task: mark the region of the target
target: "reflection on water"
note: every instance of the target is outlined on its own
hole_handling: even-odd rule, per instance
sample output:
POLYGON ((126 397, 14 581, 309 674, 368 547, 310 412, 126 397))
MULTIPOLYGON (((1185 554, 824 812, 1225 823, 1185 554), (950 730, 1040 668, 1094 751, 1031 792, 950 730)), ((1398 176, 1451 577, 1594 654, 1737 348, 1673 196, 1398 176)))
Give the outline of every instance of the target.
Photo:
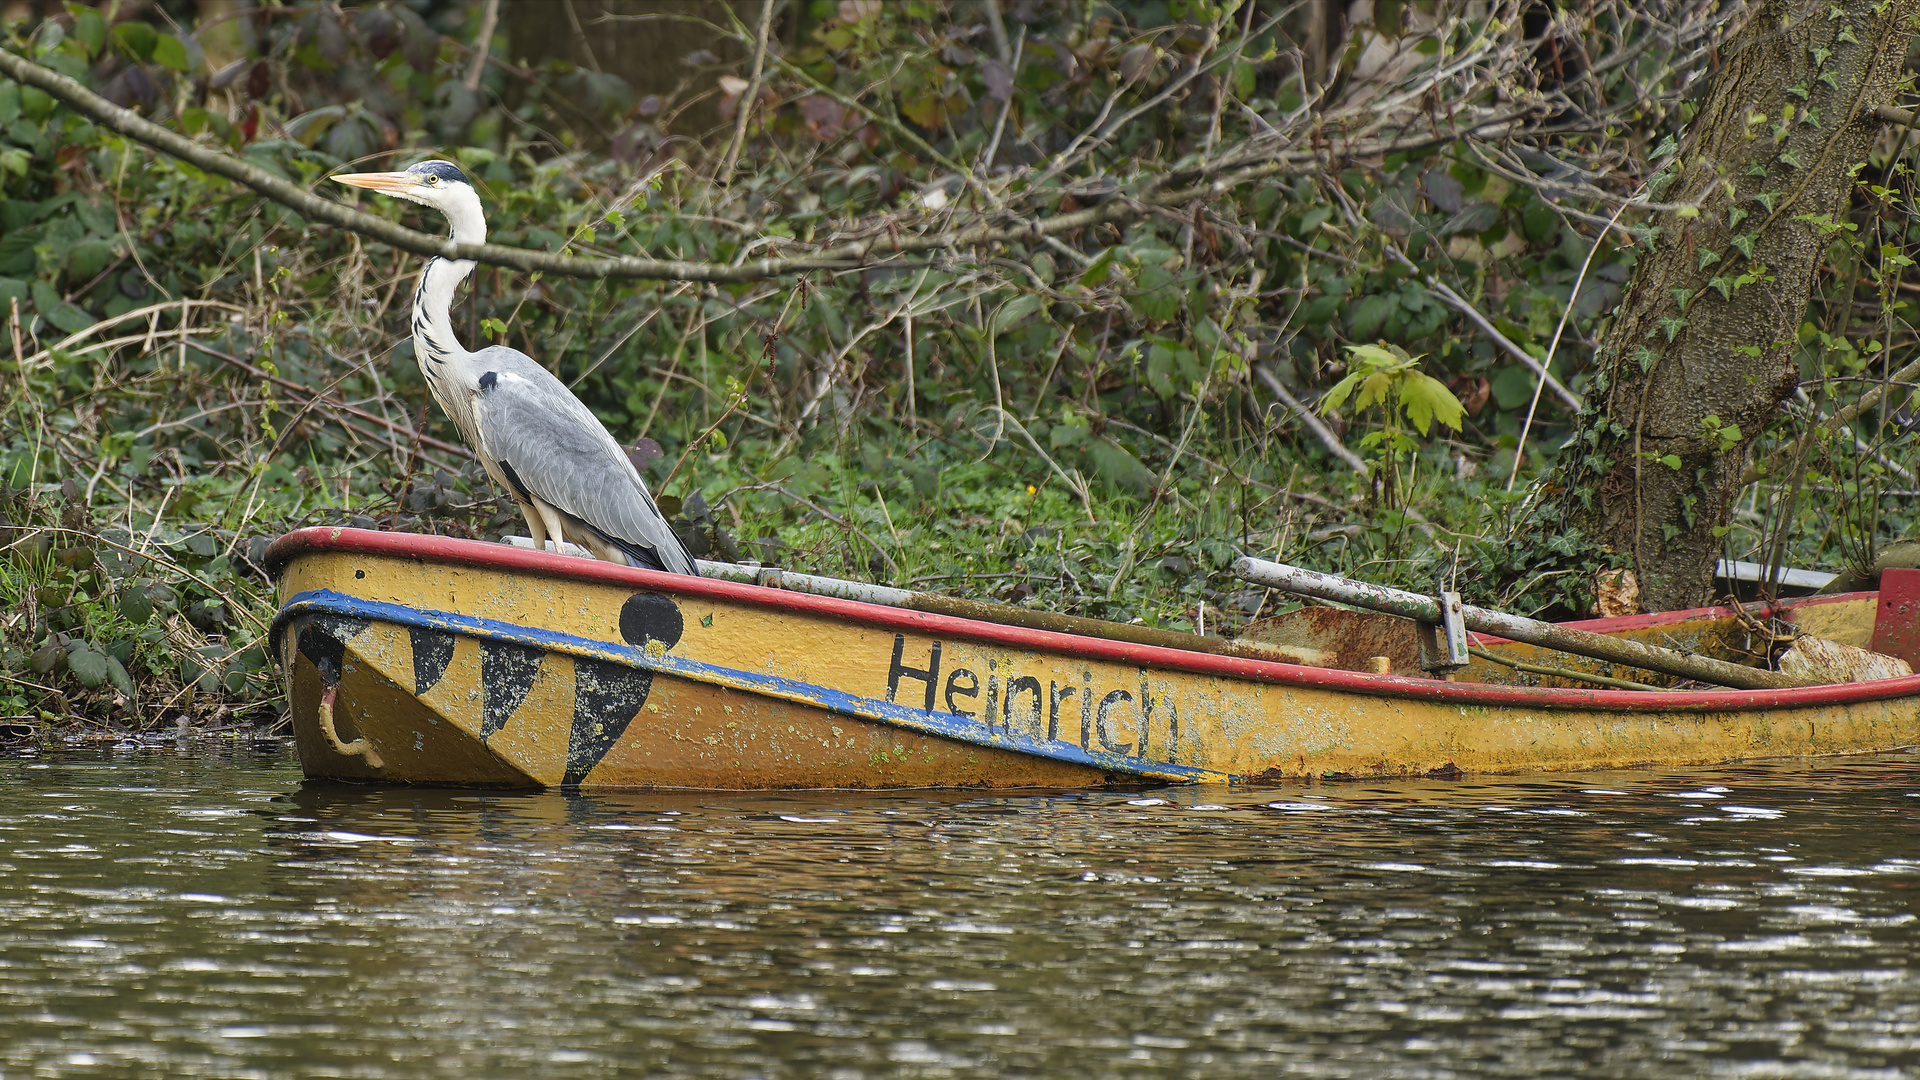
POLYGON ((746 1077, 1131 1076, 1901 1077, 1920 1069, 1920 756, 1665 771, 1152 792, 523 795, 303 785, 289 747, 264 742, 250 748, 76 750, 0 759, 0 1076, 505 1076, 630 1075, 746 1077))

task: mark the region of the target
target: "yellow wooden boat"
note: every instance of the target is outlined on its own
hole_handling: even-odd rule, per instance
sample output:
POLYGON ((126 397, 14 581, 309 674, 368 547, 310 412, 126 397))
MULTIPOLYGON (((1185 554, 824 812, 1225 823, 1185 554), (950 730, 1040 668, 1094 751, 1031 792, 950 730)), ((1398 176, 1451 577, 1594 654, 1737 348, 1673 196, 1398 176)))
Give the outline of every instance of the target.
MULTIPOLYGON (((1378 629, 1356 656, 1352 627, 1299 636, 1324 617, 1311 612, 1250 645, 1037 615, 1041 626, 1020 626, 705 577, 672 575, 485 542, 319 527, 285 535, 268 552, 281 603, 273 638, 289 684, 291 720, 305 774, 316 778, 440 785, 608 788, 683 787, 726 789, 1058 786, 1612 768, 1896 750, 1920 743, 1920 676, 1791 689, 1634 691, 1599 688, 1538 671, 1643 676, 1481 635, 1472 644, 1505 662, 1476 661, 1449 681, 1419 676, 1378 629)), ((1897 651, 1920 642, 1920 573, 1896 590, 1810 598, 1761 613, 1830 640, 1897 651)), ((1716 608, 1577 624, 1587 629, 1737 658, 1755 613, 1716 608)))

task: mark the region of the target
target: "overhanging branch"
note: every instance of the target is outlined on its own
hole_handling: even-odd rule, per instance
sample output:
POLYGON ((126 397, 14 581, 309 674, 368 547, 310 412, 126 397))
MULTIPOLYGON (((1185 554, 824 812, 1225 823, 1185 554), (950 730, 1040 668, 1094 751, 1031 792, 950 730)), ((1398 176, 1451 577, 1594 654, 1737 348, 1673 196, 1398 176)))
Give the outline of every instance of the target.
POLYGON ((1522 106, 1480 115, 1467 122, 1401 138, 1375 138, 1291 149, 1274 140, 1261 161, 1243 150, 1150 182, 1135 196, 1119 195, 1085 209, 1022 221, 1010 213, 989 211, 963 227, 930 233, 878 232, 870 238, 791 257, 757 259, 734 264, 629 257, 583 258, 493 244, 461 244, 410 229, 342 203, 322 198, 259 167, 186 138, 100 97, 73 79, 0 48, 0 74, 42 90, 104 126, 206 171, 240 183, 312 220, 351 230, 413 254, 469 260, 523 271, 592 279, 620 278, 712 282, 744 282, 807 272, 861 269, 900 255, 963 250, 983 245, 1032 243, 1094 226, 1135 220, 1159 208, 1219 197, 1239 185, 1272 176, 1326 168, 1340 160, 1418 150, 1472 135, 1498 135, 1521 123, 1530 110, 1522 106), (1168 191, 1176 179, 1186 187, 1168 191))

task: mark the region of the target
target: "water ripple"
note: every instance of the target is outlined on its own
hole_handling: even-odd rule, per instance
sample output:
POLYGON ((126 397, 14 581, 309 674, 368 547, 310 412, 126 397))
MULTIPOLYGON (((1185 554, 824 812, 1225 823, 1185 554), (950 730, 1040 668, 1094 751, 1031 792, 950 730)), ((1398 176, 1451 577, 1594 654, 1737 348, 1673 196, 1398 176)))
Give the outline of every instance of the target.
POLYGON ((688 793, 562 796, 304 785, 284 744, 46 753, 0 766, 0 1076, 539 1076, 902 1077, 963 1076, 1890 1077, 1920 1074, 1920 855, 1920 758, 1905 756, 1637 773, 1117 792, 688 793))

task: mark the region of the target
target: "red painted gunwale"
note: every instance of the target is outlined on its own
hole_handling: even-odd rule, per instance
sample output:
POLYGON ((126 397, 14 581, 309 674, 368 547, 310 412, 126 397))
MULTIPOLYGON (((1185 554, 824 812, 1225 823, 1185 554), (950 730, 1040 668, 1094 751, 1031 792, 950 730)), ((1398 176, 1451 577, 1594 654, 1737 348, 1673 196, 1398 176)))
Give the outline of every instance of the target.
MULTIPOLYGON (((848 621, 940 638, 969 640, 1011 649, 1053 652, 1159 669, 1388 698, 1421 700, 1450 705, 1653 712, 1700 712, 1831 706, 1920 695, 1920 674, 1891 680, 1778 690, 1650 691, 1518 687, 1386 676, 1179 650, 1011 626, 728 581, 679 575, 482 541, 336 527, 310 527, 281 536, 264 555, 267 568, 276 578, 286 565, 302 555, 330 552, 405 559, 660 592, 848 621)), ((1732 614, 1728 608, 1705 608, 1567 624, 1602 633, 1732 614)), ((1800 603, 1836 602, 1869 594, 1844 594, 1800 603)), ((1474 634, 1482 643, 1502 640, 1474 634)))

